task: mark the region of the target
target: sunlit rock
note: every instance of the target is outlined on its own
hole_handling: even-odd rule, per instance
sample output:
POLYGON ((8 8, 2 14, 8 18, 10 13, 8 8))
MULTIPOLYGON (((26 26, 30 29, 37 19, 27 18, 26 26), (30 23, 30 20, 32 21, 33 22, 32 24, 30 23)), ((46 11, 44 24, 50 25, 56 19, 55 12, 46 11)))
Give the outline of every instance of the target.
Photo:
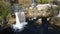
POLYGON ((58 6, 57 5, 47 4, 39 4, 36 6, 38 11, 41 15, 41 16, 46 17, 51 16, 55 15, 54 16, 58 14, 57 8, 58 6))

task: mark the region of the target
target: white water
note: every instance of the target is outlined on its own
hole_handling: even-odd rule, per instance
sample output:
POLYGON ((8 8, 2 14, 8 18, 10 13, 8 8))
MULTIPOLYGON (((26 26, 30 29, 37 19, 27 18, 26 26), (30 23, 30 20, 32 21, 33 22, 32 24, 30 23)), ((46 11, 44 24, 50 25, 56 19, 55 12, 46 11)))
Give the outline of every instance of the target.
POLYGON ((23 30, 25 26, 27 23, 25 21, 25 17, 24 12, 19 13, 21 12, 15 12, 16 20, 16 24, 13 24, 13 27, 14 31, 19 31, 23 30))
POLYGON ((60 17, 60 10, 59 13, 56 17, 60 17))

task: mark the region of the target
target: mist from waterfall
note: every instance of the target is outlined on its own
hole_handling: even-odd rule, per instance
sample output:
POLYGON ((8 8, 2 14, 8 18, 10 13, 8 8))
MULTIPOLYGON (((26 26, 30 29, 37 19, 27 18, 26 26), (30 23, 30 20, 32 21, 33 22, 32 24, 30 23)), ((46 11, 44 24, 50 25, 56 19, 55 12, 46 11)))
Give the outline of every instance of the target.
POLYGON ((15 32, 19 32, 24 29, 24 28, 27 23, 25 21, 25 17, 24 12, 19 13, 21 12, 15 12, 16 20, 16 24, 13 24, 13 29, 15 32))

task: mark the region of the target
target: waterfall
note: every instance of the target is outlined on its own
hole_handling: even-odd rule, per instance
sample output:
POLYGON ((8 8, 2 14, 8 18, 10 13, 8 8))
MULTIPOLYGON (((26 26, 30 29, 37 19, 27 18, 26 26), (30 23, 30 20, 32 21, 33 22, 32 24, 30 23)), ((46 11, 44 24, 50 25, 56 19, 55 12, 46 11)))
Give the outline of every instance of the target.
POLYGON ((16 23, 12 25, 13 31, 17 32, 23 30, 27 23, 25 22, 26 20, 25 21, 25 16, 22 6, 18 4, 14 4, 12 7, 12 9, 15 15, 16 19, 16 23))
POLYGON ((23 30, 25 26, 27 23, 25 21, 25 16, 24 12, 15 12, 16 20, 16 24, 13 24, 13 28, 15 32, 23 30))
POLYGON ((36 10, 35 6, 36 6, 35 0, 32 0, 32 2, 31 6, 33 9, 33 19, 36 19, 36 10))
POLYGON ((60 10, 59 13, 56 17, 60 17, 60 10))
POLYGON ((35 6, 35 0, 32 0, 31 6, 34 8, 35 6))
POLYGON ((20 23, 18 15, 20 13, 16 12, 15 14, 16 18, 16 24, 19 24, 17 23, 21 24, 20 23))

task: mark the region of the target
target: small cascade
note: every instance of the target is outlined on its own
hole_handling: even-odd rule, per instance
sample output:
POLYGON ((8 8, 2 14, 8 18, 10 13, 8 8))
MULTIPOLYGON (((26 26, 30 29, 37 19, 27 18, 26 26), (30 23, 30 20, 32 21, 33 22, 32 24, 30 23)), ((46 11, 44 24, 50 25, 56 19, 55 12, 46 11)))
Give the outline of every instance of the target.
POLYGON ((59 13, 56 17, 60 17, 60 10, 59 13))
POLYGON ((25 17, 24 12, 19 13, 21 12, 17 12, 15 13, 16 19, 16 24, 13 24, 13 28, 16 32, 18 30, 19 31, 23 30, 25 26, 27 23, 25 21, 25 17))
POLYGON ((31 7, 33 7, 34 9, 35 5, 36 5, 34 0, 32 0, 31 7))
POLYGON ((23 30, 27 23, 26 22, 25 15, 21 6, 19 5, 15 5, 14 9, 15 7, 14 12, 16 18, 16 22, 15 25, 14 23, 12 27, 14 31, 17 31, 15 32, 23 30))
POLYGON ((32 0, 32 2, 31 6, 33 9, 33 19, 36 19, 36 10, 35 6, 36 6, 35 0, 32 0))

